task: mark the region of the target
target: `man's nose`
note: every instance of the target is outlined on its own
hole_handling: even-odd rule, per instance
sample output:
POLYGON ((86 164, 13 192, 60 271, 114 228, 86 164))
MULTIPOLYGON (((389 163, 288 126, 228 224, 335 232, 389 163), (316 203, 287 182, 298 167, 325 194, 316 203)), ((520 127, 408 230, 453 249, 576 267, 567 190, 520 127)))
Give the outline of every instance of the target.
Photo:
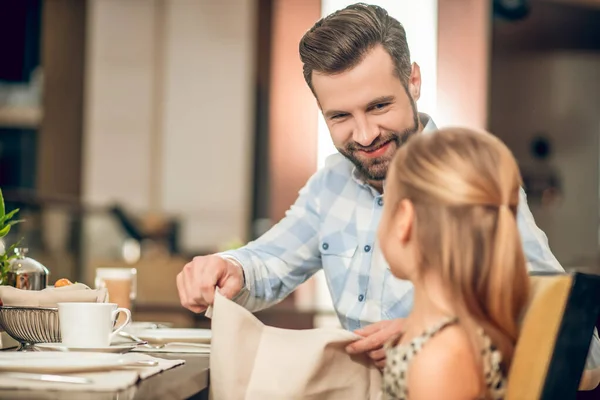
POLYGON ((366 147, 370 145, 378 136, 379 132, 376 126, 370 124, 367 118, 362 117, 360 118, 355 118, 356 124, 353 133, 353 140, 362 146, 366 147))

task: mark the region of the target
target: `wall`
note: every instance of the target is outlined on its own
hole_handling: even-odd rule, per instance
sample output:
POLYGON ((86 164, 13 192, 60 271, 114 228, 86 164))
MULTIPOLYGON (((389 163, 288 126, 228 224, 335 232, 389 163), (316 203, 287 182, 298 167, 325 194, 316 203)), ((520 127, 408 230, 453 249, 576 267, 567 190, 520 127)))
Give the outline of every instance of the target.
POLYGON ((41 52, 44 82, 42 107, 44 115, 38 137, 37 169, 36 174, 36 189, 43 195, 57 195, 78 198, 81 191, 81 157, 83 121, 83 106, 85 27, 86 3, 67 0, 43 1, 42 32, 41 36, 42 44, 41 52))
POLYGON ((523 170, 541 170, 532 157, 529 150, 530 140, 540 132, 551 139, 555 153, 548 165, 559 174, 563 185, 563 194, 561 202, 544 207, 531 199, 530 207, 540 228, 546 232, 553 252, 564 266, 576 264, 583 260, 595 258, 598 246, 599 149, 600 113, 600 53, 557 52, 538 54, 522 54, 496 58, 493 65, 491 124, 491 130, 507 143, 513 151, 523 170))
POLYGON ((90 0, 88 10, 86 95, 83 170, 83 197, 87 202, 104 204, 117 201, 138 212, 156 211, 177 214, 183 222, 182 245, 186 250, 214 248, 235 238, 245 238, 248 226, 253 97, 254 12, 252 0, 201 1, 161 0, 138 2, 125 2, 117 0, 90 0))
POLYGON ((311 28, 320 17, 320 0, 273 0, 272 45, 271 63, 269 129, 270 185, 270 220, 275 223, 283 217, 286 211, 296 199, 299 191, 316 170, 317 160, 317 116, 318 108, 315 98, 304 80, 298 48, 299 42, 306 31, 311 28))
POLYGON ((584 2, 567 2, 552 0, 533 0, 529 17, 519 21, 493 20, 493 48, 491 69, 490 118, 491 131, 503 139, 513 151, 519 162, 524 175, 557 176, 562 184, 562 195, 551 202, 541 202, 533 196, 529 199, 531 209, 538 225, 546 232, 553 251, 564 267, 596 264, 598 246, 599 180, 600 86, 600 43, 593 38, 600 37, 600 7, 583 7, 584 2), (550 138, 553 153, 547 162, 535 160, 530 149, 531 141, 538 134, 550 138))
POLYGON ((491 32, 490 28, 491 20, 489 16, 491 12, 491 5, 489 1, 479 0, 438 0, 437 72, 437 109, 436 122, 439 127, 454 125, 466 126, 478 129, 483 129, 487 128, 489 90, 488 85, 490 42, 491 32))
POLYGON ((246 239, 250 212, 254 93, 255 12, 252 0, 190 1, 171 0, 165 3, 166 18, 165 25, 164 127, 162 136, 163 164, 161 181, 163 210, 180 214, 185 220, 183 234, 183 246, 188 248, 209 247, 237 238, 246 239))
POLYGON ((150 143, 154 62, 154 5, 148 2, 121 2, 113 0, 89 1, 88 10, 88 21, 86 67, 84 150, 83 155, 83 200, 93 203, 123 202, 134 209, 145 209, 149 208, 150 178, 150 143))

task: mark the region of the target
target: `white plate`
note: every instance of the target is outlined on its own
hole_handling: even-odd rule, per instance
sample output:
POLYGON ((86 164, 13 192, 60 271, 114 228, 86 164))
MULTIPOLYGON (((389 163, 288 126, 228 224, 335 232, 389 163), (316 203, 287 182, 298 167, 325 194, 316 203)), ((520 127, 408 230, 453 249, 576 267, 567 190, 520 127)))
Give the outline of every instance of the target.
POLYGON ((91 371, 102 371, 116 369, 132 364, 135 364, 135 360, 126 358, 122 355, 116 354, 87 353, 77 352, 8 352, 6 353, 0 353, 0 371, 25 372, 48 373, 65 373, 91 371))
POLYGON ((45 351, 61 351, 65 352, 72 351, 79 352, 114 353, 125 353, 133 349, 138 346, 136 343, 127 342, 129 343, 124 343, 112 344, 111 346, 98 348, 82 348, 65 346, 64 344, 60 343, 40 343, 35 345, 35 347, 45 351))
POLYGON ((212 333, 210 329, 194 329, 172 328, 167 329, 149 329, 137 331, 135 335, 141 339, 153 343, 183 342, 192 343, 211 343, 212 333))

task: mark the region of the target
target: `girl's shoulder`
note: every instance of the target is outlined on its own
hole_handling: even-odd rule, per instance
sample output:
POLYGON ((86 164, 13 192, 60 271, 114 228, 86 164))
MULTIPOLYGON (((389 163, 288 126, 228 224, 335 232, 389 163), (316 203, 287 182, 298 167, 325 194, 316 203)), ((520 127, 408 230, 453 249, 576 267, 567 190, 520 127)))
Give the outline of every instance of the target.
POLYGON ((490 339, 482 330, 478 331, 480 342, 480 354, 475 354, 472 339, 464 327, 453 322, 444 323, 429 329, 409 342, 388 348, 384 380, 390 388, 396 387, 395 392, 407 394, 410 387, 410 399, 420 399, 439 398, 450 399, 481 398, 482 382, 486 385, 493 399, 502 398, 505 390, 505 380, 500 367, 502 361, 500 353, 493 345, 490 339), (435 386, 430 384, 436 382, 435 386))
POLYGON ((407 385, 410 389, 411 397, 415 399, 442 398, 449 400, 454 399, 479 398, 480 392, 481 372, 476 358, 473 352, 473 348, 467 332, 459 325, 453 324, 439 331, 428 340, 426 344, 423 344, 418 356, 413 359, 408 370, 407 385), (435 381, 435 385, 430 384, 435 381))

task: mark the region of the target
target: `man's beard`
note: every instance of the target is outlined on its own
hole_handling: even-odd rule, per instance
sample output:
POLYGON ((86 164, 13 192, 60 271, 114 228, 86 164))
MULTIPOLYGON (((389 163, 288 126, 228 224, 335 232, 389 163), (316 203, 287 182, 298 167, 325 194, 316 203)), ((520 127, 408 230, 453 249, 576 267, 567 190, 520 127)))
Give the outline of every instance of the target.
POLYGON ((381 157, 368 160, 362 159, 355 154, 359 151, 373 151, 378 149, 389 143, 395 146, 397 151, 403 145, 418 131, 419 125, 419 117, 413 102, 412 106, 414 115, 414 125, 401 132, 384 132, 379 136, 368 146, 363 146, 355 142, 350 142, 343 148, 338 148, 338 151, 353 163, 361 176, 371 181, 382 181, 385 179, 389 165, 392 159, 393 155, 385 155, 381 157))

